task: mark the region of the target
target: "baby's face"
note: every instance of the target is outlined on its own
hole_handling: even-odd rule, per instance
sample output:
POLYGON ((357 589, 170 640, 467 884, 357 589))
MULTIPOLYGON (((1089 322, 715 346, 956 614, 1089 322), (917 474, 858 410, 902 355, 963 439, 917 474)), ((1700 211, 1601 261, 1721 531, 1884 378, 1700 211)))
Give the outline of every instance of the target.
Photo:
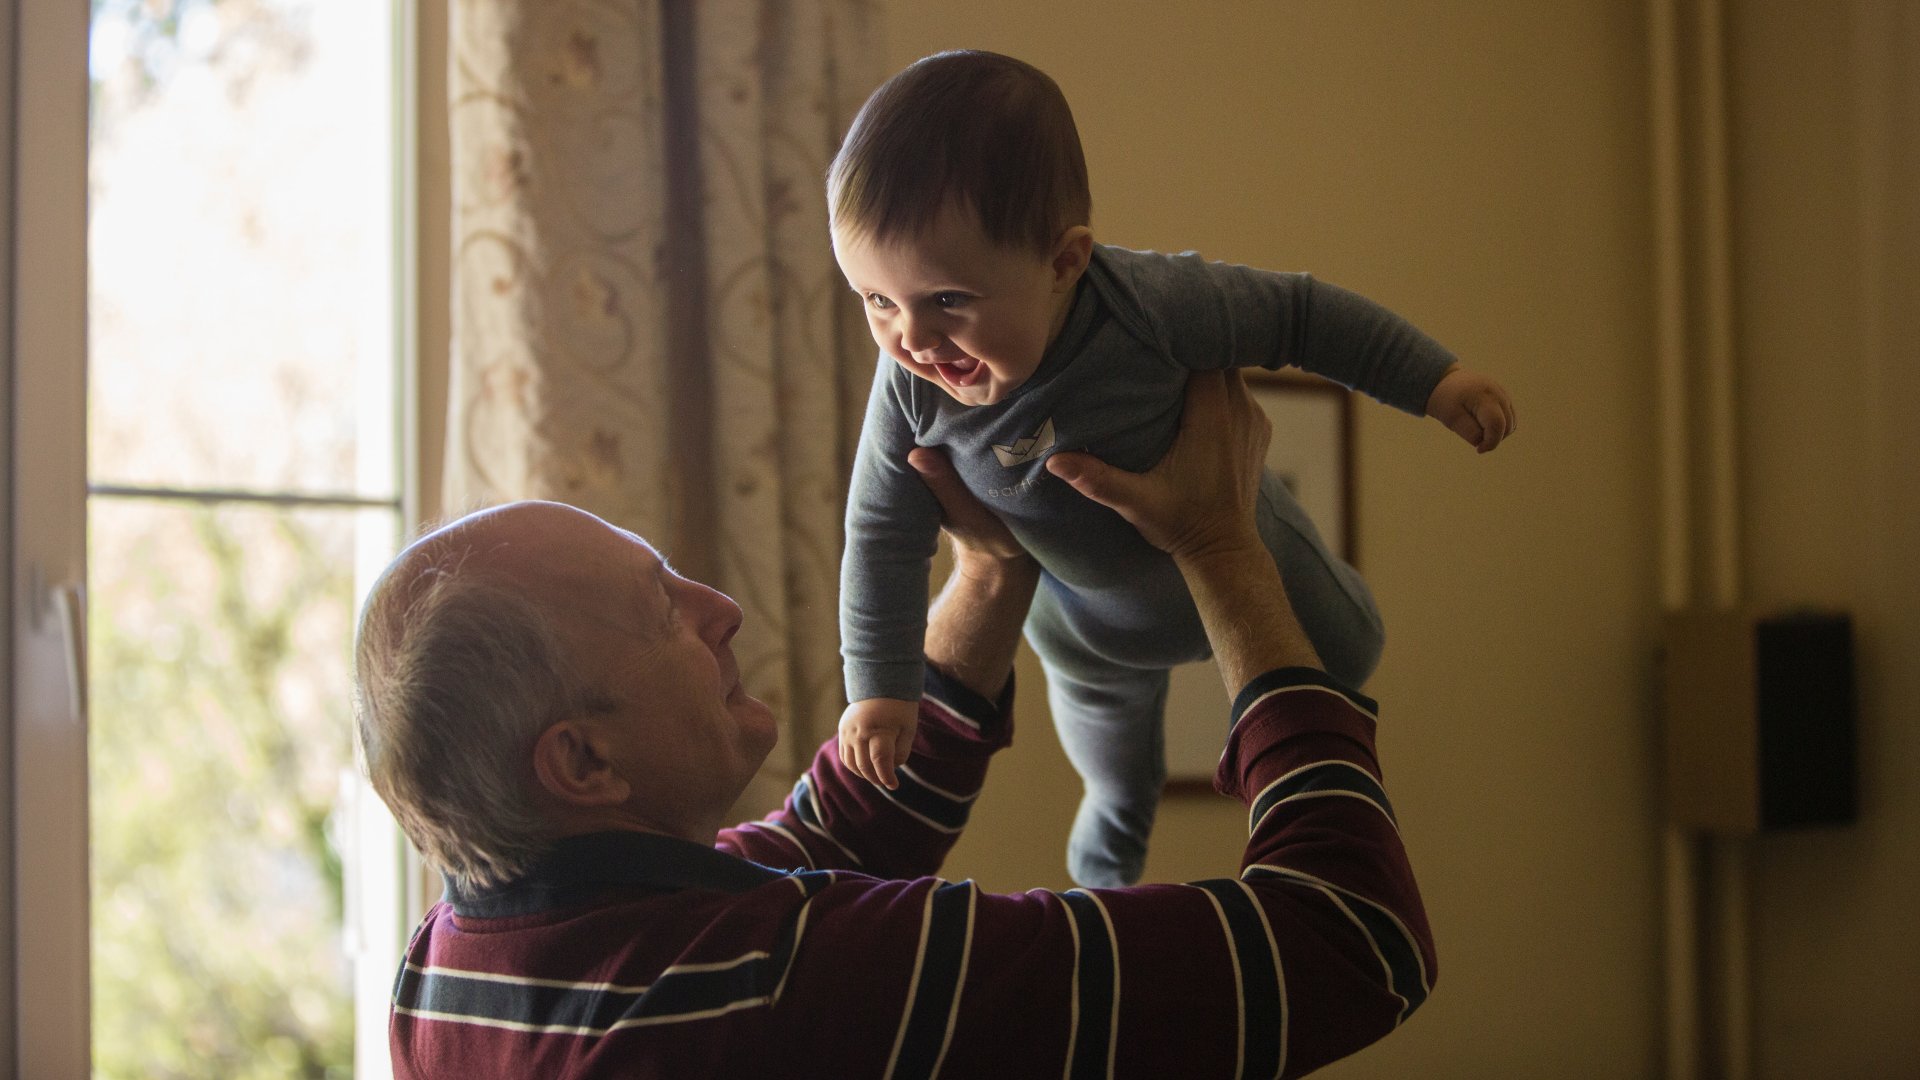
POLYGON ((913 374, 940 387, 960 403, 971 406, 997 403, 1032 376, 1062 323, 1085 257, 1063 260, 1023 249, 1002 247, 986 237, 970 212, 949 207, 923 235, 876 244, 863 237, 834 230, 834 249, 839 265, 853 290, 862 297, 871 333, 881 350, 913 374))

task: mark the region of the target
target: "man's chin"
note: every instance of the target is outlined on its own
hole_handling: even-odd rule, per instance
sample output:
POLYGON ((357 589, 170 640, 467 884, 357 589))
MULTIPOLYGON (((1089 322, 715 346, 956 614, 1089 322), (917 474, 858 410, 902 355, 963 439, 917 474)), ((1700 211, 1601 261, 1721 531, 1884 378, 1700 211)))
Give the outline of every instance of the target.
POLYGON ((778 743, 779 728, 769 707, 763 702, 749 695, 744 695, 742 704, 744 711, 742 727, 751 737, 753 747, 762 761, 778 743))

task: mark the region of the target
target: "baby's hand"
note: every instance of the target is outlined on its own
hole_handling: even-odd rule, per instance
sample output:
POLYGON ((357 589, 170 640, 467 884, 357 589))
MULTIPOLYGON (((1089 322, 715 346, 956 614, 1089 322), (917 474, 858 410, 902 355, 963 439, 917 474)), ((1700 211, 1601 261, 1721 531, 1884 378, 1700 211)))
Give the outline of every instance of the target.
POLYGON ((1515 410, 1507 390, 1490 377, 1455 366, 1442 379, 1430 396, 1426 409, 1426 414, 1439 420, 1482 453, 1492 450, 1517 429, 1515 410))
POLYGON ((876 698, 851 702, 841 717, 838 730, 839 754, 842 764, 868 781, 890 789, 897 788, 896 768, 905 763, 911 751, 917 724, 918 703, 888 698, 876 698))

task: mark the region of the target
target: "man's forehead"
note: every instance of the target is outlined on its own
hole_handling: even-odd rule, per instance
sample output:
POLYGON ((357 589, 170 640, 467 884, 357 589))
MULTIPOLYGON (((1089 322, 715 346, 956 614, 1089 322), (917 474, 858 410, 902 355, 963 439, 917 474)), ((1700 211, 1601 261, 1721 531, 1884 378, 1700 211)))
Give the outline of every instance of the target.
POLYGON ((663 564, 667 562, 665 555, 652 545, 648 540, 629 529, 609 524, 608 528, 621 539, 638 547, 642 555, 647 561, 658 564, 663 564))
POLYGON ((655 574, 664 561, 649 542, 629 530, 617 527, 589 513, 560 503, 522 502, 475 512, 423 539, 415 547, 426 549, 418 553, 430 563, 439 563, 448 554, 456 555, 473 569, 518 581, 544 580, 548 587, 578 584, 606 587, 608 575, 617 572, 655 574))

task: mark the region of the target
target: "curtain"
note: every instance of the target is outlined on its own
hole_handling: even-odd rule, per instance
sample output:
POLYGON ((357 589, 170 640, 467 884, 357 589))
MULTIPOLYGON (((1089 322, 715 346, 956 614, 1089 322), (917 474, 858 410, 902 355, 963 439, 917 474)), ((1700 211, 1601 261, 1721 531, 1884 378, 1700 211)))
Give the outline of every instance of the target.
POLYGON ((457 0, 452 7, 453 330, 444 504, 453 513, 516 498, 568 501, 649 538, 681 572, 729 593, 746 613, 734 646, 748 686, 783 722, 782 742, 740 807, 751 814, 774 805, 843 707, 835 607, 845 483, 875 351, 830 254, 823 189, 825 168, 848 121, 879 77, 872 6, 851 0, 457 0))

